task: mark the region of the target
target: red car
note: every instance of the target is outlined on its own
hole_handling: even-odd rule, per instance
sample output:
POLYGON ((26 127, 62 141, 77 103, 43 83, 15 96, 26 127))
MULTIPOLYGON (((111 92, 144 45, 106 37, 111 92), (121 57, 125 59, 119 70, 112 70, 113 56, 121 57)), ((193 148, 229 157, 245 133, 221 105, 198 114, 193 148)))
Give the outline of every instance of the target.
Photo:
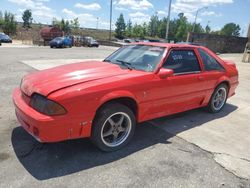
POLYGON ((144 43, 138 43, 123 47, 112 54, 103 61, 94 61, 65 65, 29 74, 22 79, 21 86, 14 91, 13 96, 17 117, 24 129, 41 142, 56 142, 71 139, 90 137, 100 150, 111 151, 119 149, 128 143, 132 137, 137 123, 185 111, 196 108, 205 107, 211 112, 215 113, 220 111, 226 103, 227 98, 235 94, 235 90, 238 84, 238 72, 234 63, 222 60, 205 47, 182 44, 144 43))

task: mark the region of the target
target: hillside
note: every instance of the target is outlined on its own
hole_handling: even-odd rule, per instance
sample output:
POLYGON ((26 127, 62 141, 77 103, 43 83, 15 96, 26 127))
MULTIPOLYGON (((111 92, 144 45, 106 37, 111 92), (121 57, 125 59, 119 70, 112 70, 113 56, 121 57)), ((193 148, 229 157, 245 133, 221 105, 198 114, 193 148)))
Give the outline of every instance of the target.
MULTIPOLYGON (((48 27, 48 25, 38 24, 32 24, 32 25, 30 29, 26 29, 22 27, 22 23, 18 23, 16 35, 12 36, 11 37, 16 40, 27 40, 38 41, 42 40, 41 36, 40 35, 40 30, 44 27, 48 27)), ((108 40, 109 38, 109 30, 94 29, 88 28, 80 28, 78 32, 76 33, 72 33, 72 35, 76 35, 89 36, 96 38, 98 40, 108 40)), ((113 38, 114 33, 112 30, 112 36, 113 38)))

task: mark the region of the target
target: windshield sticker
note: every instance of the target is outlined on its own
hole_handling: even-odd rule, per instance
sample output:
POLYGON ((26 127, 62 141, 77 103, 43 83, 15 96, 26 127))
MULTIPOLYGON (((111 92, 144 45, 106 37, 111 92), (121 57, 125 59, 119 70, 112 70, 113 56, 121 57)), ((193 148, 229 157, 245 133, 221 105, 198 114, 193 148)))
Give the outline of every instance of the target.
POLYGON ((171 57, 175 60, 179 60, 183 59, 182 55, 174 55, 171 57))

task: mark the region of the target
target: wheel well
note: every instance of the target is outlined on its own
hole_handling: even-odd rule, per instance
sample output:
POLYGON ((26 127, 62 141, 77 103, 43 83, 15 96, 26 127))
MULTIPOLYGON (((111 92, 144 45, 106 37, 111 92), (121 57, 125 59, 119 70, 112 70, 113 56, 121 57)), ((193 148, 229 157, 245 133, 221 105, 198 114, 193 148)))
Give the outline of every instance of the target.
POLYGON ((121 97, 123 98, 119 98, 113 99, 108 101, 103 104, 97 109, 96 114, 97 115, 100 110, 108 104, 113 103, 118 103, 122 104, 126 106, 130 109, 131 109, 134 114, 137 120, 138 111, 138 107, 137 103, 134 99, 127 97, 121 97))
POLYGON ((228 85, 227 86, 229 91, 230 87, 230 83, 228 81, 224 81, 220 83, 219 83, 217 87, 222 84, 228 85))

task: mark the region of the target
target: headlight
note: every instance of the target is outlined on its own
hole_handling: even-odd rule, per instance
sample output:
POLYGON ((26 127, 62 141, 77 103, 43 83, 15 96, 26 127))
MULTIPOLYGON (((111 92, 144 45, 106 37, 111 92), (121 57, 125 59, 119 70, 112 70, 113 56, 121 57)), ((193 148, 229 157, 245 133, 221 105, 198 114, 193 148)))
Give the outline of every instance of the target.
POLYGON ((51 100, 50 100, 43 96, 38 94, 33 94, 31 97, 30 106, 39 112, 43 114, 52 116, 55 115, 62 115, 67 113, 66 109, 64 107, 57 103, 51 100))

